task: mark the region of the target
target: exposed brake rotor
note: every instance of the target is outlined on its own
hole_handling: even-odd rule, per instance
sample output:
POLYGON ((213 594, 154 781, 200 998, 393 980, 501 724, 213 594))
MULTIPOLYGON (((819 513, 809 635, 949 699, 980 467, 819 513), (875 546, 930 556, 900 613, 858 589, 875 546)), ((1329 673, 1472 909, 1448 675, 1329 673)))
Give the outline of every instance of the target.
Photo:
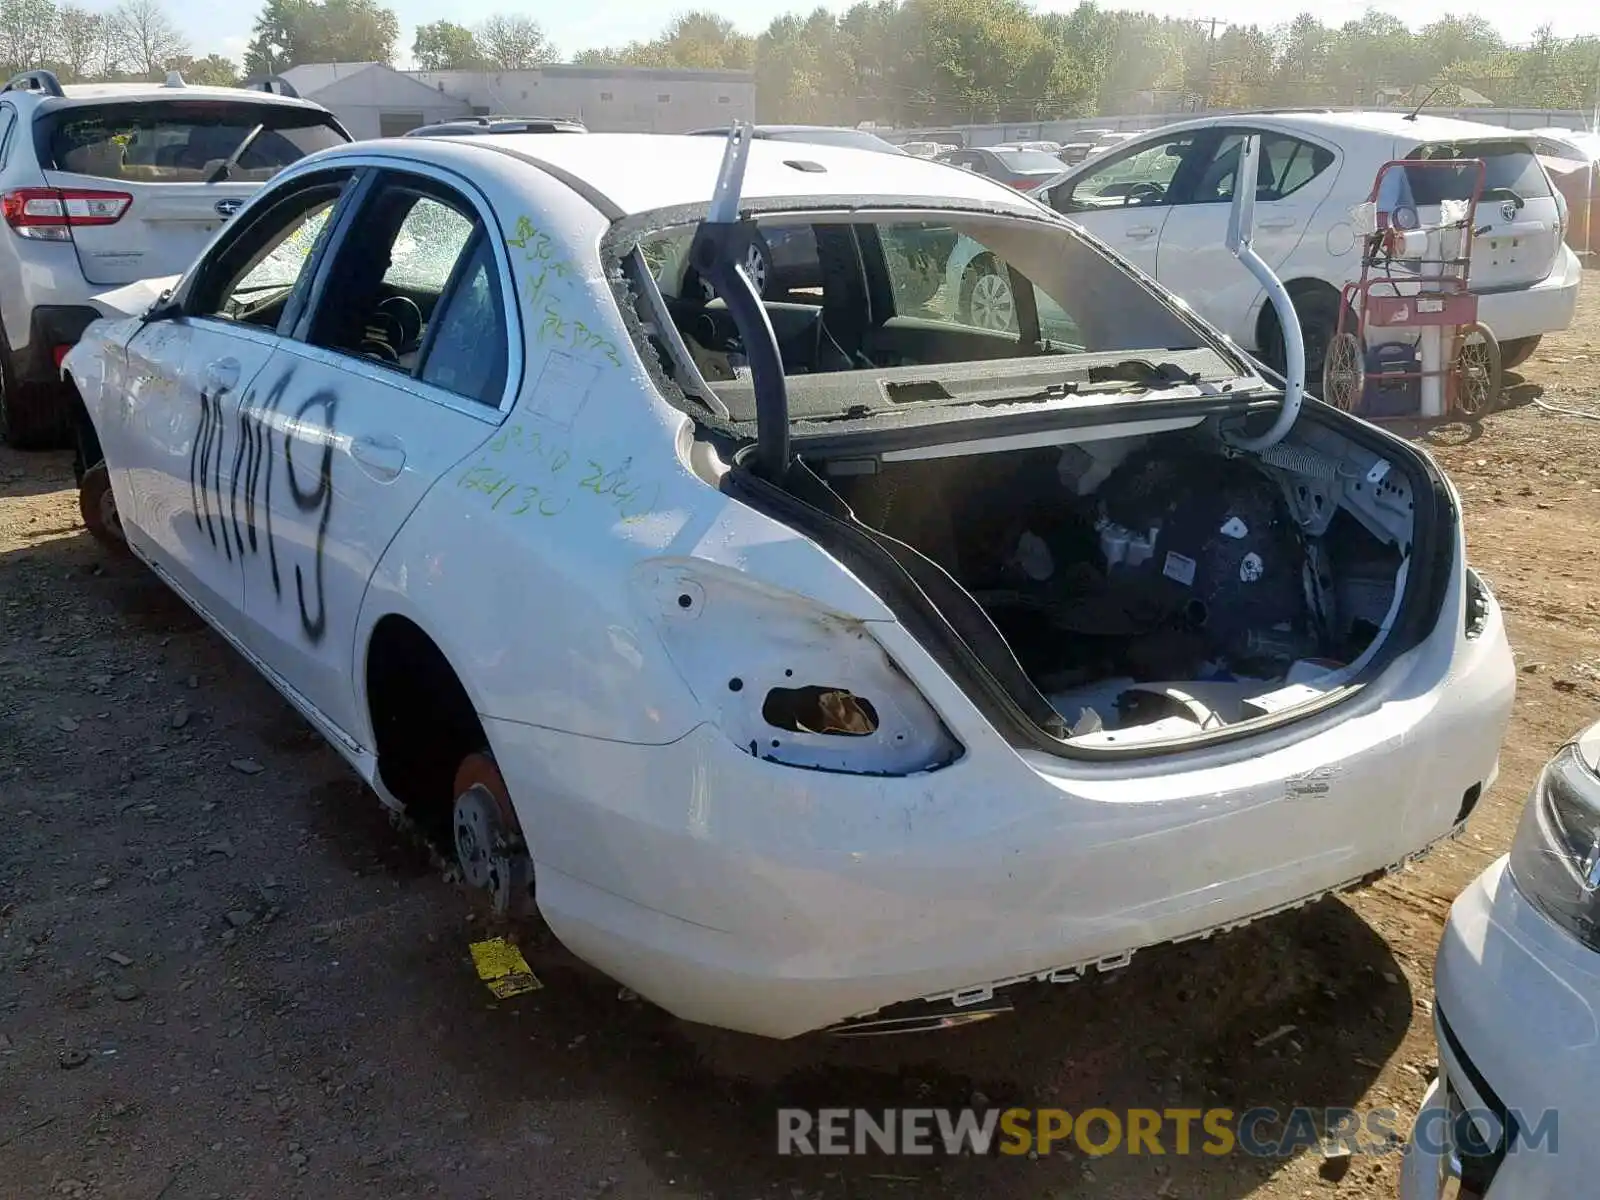
POLYGON ((456 775, 452 830, 457 862, 466 883, 489 893, 495 912, 502 915, 522 915, 533 911, 531 858, 498 769, 491 758, 480 753, 465 760, 456 775))

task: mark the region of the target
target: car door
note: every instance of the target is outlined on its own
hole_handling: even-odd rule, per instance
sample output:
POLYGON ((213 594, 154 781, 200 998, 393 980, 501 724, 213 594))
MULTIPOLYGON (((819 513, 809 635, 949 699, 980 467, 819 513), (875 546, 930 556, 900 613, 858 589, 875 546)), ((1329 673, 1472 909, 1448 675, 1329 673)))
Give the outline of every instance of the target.
POLYGON ((1152 277, 1157 275, 1159 247, 1165 225, 1199 165, 1200 154, 1210 137, 1209 131, 1191 130, 1132 143, 1126 148, 1095 159, 1049 190, 1048 200, 1052 207, 1079 223, 1152 277))
POLYGON ((486 203, 475 188, 449 173, 419 166, 373 172, 318 267, 306 313, 243 405, 243 423, 270 447, 267 477, 246 489, 264 512, 266 553, 245 562, 245 595, 250 636, 274 671, 333 732, 355 746, 354 630, 363 595, 383 551, 434 482, 491 436, 521 383, 522 346, 508 259, 486 203))
POLYGON ((1203 168, 1195 173, 1187 193, 1172 209, 1161 234, 1156 275, 1161 283, 1191 304, 1203 316, 1227 332, 1252 344, 1247 327, 1262 291, 1254 278, 1239 264, 1225 244, 1242 144, 1250 134, 1260 134, 1253 248, 1275 271, 1284 265, 1305 236, 1337 176, 1335 151, 1325 145, 1278 131, 1240 127, 1219 128, 1202 151, 1203 168))
POLYGON ((275 191, 207 255, 181 287, 169 314, 147 322, 128 345, 128 385, 110 431, 112 475, 128 536, 197 604, 223 622, 243 610, 243 559, 258 538, 247 496, 241 506, 240 477, 255 466, 238 415, 242 398, 277 349, 280 325, 298 292, 308 285, 313 250, 353 173, 341 169, 296 180, 275 191))

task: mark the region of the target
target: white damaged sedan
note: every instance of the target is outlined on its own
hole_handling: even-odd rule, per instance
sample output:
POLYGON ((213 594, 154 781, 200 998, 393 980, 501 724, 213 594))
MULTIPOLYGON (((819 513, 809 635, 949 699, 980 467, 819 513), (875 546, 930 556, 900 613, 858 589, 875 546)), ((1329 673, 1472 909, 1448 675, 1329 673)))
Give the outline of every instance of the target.
POLYGON ((146 562, 302 711, 382 797, 439 838, 504 909, 532 905, 571 951, 682 1018, 774 1036, 941 1025, 1003 1006, 1006 986, 1121 966, 1140 948, 1213 933, 1371 879, 1458 831, 1495 775, 1515 681, 1498 605, 1467 564, 1457 496, 1426 455, 1406 442, 1310 400, 1302 408, 1216 332, 1080 230, 1000 184, 914 158, 756 140, 738 179, 716 138, 533 135, 364 142, 306 158, 264 187, 157 301, 93 326, 65 363, 81 394, 82 511, 93 533, 146 562), (946 257, 965 238, 1007 272, 1016 313, 1005 329, 967 324, 941 294, 946 257), (758 242, 816 256, 758 297, 742 267, 758 242))

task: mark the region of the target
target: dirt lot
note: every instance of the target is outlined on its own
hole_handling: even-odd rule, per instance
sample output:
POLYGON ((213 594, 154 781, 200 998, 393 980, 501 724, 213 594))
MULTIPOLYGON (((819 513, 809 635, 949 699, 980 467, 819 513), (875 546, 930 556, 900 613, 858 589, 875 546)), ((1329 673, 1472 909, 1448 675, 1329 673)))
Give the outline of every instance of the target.
POLYGON ((1409 1121, 1434 1058, 1428 1017, 1431 957, 1451 896, 1506 845, 1535 769, 1600 707, 1600 599, 1586 551, 1600 532, 1600 423, 1543 412, 1530 399, 1590 408, 1600 359, 1600 277, 1594 277, 1575 331, 1549 341, 1512 391, 1517 407, 1482 423, 1417 432, 1456 480, 1467 506, 1472 556, 1506 605, 1522 675, 1501 778, 1462 841, 1347 903, 1332 900, 1203 945, 1143 953, 1123 972, 1021 998, 1016 1015, 948 1034, 892 1040, 774 1044, 684 1025, 636 1001, 530 932, 523 941, 545 990, 496 1004, 472 972, 466 948, 485 925, 471 899, 448 884, 284 702, 142 568, 107 562, 81 530, 66 455, 0 456, 0 1196, 107 1198, 509 1196, 842 1200, 928 1196, 1053 1200, 1063 1197, 1368 1197, 1394 1194, 1397 1159, 1363 1158, 1338 1179, 1316 1152, 1285 1160, 1126 1157, 790 1159, 774 1154, 777 1106, 1029 1104, 1108 1108, 1395 1105, 1409 1121))

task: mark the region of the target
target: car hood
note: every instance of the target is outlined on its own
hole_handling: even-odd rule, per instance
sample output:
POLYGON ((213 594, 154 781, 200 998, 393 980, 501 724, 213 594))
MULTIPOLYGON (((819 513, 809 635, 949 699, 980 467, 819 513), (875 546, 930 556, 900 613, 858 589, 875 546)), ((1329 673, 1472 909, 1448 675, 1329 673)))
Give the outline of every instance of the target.
POLYGON ((111 317, 138 317, 148 311, 162 294, 174 288, 180 279, 180 274, 140 280, 121 287, 94 295, 93 301, 102 312, 111 317))

